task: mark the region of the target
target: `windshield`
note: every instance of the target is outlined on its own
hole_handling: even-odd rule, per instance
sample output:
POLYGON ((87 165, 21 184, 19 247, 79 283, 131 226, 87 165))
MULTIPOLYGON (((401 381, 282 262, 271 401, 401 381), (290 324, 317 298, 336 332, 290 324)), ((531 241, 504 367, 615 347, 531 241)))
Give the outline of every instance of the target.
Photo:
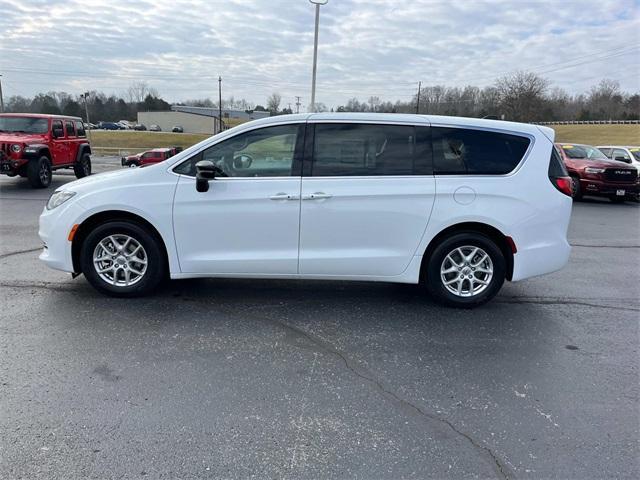
POLYGON ((630 147, 629 150, 635 158, 636 160, 640 161, 640 147, 630 147))
POLYGON ((37 134, 46 134, 48 131, 48 119, 44 118, 22 117, 0 117, 0 132, 26 133, 37 134))
POLYGON ((565 153, 569 158, 582 159, 587 159, 608 160, 608 158, 599 150, 593 147, 586 145, 563 145, 562 147, 565 153))

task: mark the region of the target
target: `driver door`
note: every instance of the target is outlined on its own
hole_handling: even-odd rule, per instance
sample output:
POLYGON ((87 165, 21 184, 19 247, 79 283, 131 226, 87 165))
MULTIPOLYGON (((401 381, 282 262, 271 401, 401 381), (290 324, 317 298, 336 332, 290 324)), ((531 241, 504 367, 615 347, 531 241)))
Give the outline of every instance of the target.
POLYGON ((174 168, 174 172, 180 174, 174 201, 173 220, 177 251, 182 272, 190 274, 221 275, 288 275, 297 273, 302 151, 305 125, 296 123, 261 128, 242 133, 217 143, 174 168), (201 160, 211 160, 219 171, 206 193, 196 191, 195 164, 201 160))

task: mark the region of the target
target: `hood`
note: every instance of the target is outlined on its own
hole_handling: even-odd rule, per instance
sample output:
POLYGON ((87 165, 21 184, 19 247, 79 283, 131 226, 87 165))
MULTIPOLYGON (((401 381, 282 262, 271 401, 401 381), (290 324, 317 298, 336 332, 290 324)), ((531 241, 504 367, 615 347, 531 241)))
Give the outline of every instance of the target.
POLYGON ((21 143, 25 144, 46 143, 47 141, 47 134, 32 134, 18 133, 0 132, 0 142, 5 143, 21 143))
POLYGON ((612 160, 597 159, 577 158, 567 158, 567 161, 571 162, 578 163, 582 166, 589 167, 607 168, 611 168, 628 169, 633 168, 631 165, 625 164, 621 162, 612 160))
POLYGON ((61 190, 68 190, 78 192, 80 193, 86 189, 92 188, 99 184, 111 181, 116 181, 120 178, 135 174, 138 169, 121 169, 118 170, 90 175, 81 179, 65 184, 58 189, 61 190))
POLYGON ((119 186, 127 183, 130 181, 139 181, 140 178, 149 176, 155 171, 158 166, 160 171, 166 170, 166 165, 158 163, 147 168, 134 168, 136 169, 127 168, 96 174, 65 184, 58 189, 74 191, 80 194, 84 193, 104 187, 108 188, 114 186, 119 186))

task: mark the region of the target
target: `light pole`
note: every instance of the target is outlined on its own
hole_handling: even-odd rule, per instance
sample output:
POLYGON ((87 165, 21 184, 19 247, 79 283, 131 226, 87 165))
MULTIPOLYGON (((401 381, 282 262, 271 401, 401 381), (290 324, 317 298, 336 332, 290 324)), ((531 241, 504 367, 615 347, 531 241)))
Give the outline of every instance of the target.
POLYGON ((319 27, 319 22, 320 6, 328 4, 328 0, 309 0, 311 4, 315 4, 315 29, 314 44, 313 65, 312 80, 311 103, 311 110, 315 113, 315 98, 316 82, 317 60, 318 39, 319 27))
POLYGON ((89 140, 90 143, 92 143, 92 136, 90 124, 89 113, 87 99, 90 94, 90 92, 84 92, 86 93, 80 95, 82 99, 83 97, 84 103, 85 111, 87 126, 87 133, 89 140))

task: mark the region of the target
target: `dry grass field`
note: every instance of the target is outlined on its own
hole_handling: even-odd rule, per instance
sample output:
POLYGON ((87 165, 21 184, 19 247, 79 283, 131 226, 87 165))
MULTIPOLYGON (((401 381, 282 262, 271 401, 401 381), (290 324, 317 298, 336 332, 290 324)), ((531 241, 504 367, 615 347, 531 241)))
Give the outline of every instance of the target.
MULTIPOLYGON (((134 152, 159 147, 179 146, 186 148, 210 136, 205 134, 184 134, 164 132, 106 131, 97 130, 91 132, 93 146, 98 154, 110 154, 109 149, 119 149, 134 152)), ((553 125, 556 132, 556 140, 560 142, 581 143, 595 145, 613 144, 618 145, 640 145, 640 125, 553 125)), ((114 154, 118 154, 112 150, 114 154)))
POLYGON ((553 125, 552 127, 556 132, 556 141, 560 142, 579 143, 593 145, 640 145, 640 124, 630 125, 606 125, 553 125))

